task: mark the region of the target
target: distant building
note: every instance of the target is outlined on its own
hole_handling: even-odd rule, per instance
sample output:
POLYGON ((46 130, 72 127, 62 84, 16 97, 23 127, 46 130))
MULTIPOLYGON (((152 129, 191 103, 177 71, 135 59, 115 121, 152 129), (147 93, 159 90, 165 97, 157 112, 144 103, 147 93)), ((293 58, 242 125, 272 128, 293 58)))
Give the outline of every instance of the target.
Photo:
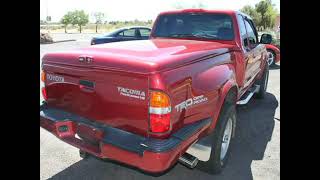
POLYGON ((273 30, 276 32, 278 33, 276 33, 277 39, 280 39, 280 15, 281 14, 277 15, 275 22, 275 24, 273 30))
POLYGON ((273 30, 277 32, 280 31, 280 15, 277 15, 275 22, 275 24, 273 30))

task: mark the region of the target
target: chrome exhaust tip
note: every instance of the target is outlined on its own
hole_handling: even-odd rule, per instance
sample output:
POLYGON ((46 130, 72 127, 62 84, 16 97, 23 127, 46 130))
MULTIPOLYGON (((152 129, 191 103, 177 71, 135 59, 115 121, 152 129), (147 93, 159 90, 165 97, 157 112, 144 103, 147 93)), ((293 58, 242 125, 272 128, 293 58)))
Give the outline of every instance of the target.
POLYGON ((184 165, 188 167, 189 168, 193 169, 197 165, 199 160, 197 160, 199 159, 187 153, 183 154, 179 159, 179 162, 184 165))

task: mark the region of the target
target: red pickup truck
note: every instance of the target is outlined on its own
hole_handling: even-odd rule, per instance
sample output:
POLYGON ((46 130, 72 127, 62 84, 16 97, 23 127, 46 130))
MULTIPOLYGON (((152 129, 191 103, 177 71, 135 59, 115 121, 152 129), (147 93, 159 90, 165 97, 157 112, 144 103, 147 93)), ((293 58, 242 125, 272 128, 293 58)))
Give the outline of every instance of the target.
POLYGON ((266 92, 269 70, 267 63, 267 52, 264 44, 270 43, 272 39, 270 35, 263 34, 259 43, 256 29, 251 18, 239 11, 231 11, 192 9, 162 12, 157 18, 152 29, 151 38, 147 40, 120 42, 91 46, 86 48, 63 52, 48 53, 43 57, 41 78, 45 85, 42 90, 44 101, 40 108, 40 126, 64 141, 80 149, 80 156, 85 157, 89 155, 110 159, 130 165, 147 172, 156 173, 163 172, 179 162, 190 168, 198 167, 211 173, 218 173, 224 168, 229 154, 229 148, 232 144, 236 125, 236 106, 247 103, 252 97, 263 98, 266 92))

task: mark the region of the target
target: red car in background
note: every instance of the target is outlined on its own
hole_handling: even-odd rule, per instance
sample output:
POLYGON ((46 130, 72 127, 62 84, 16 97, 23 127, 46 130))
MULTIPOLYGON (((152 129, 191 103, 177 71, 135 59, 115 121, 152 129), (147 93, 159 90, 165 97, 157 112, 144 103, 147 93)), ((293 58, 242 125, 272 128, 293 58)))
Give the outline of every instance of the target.
POLYGON ((269 66, 271 66, 280 61, 280 49, 274 45, 270 44, 265 44, 266 50, 267 48, 268 55, 268 59, 267 61, 269 66))

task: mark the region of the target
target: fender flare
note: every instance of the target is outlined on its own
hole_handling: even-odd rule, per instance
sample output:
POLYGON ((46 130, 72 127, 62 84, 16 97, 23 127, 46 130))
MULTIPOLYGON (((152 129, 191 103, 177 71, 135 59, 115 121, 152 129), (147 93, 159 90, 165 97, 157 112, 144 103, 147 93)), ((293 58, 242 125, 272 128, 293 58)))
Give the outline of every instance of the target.
POLYGON ((214 114, 212 125, 211 123, 210 131, 214 129, 215 128, 223 106, 225 102, 226 98, 228 98, 229 95, 231 95, 230 92, 235 91, 234 103, 236 104, 236 102, 238 98, 238 86, 235 80, 233 79, 229 79, 220 89, 220 96, 217 105, 216 110, 217 114, 215 116, 214 114))

